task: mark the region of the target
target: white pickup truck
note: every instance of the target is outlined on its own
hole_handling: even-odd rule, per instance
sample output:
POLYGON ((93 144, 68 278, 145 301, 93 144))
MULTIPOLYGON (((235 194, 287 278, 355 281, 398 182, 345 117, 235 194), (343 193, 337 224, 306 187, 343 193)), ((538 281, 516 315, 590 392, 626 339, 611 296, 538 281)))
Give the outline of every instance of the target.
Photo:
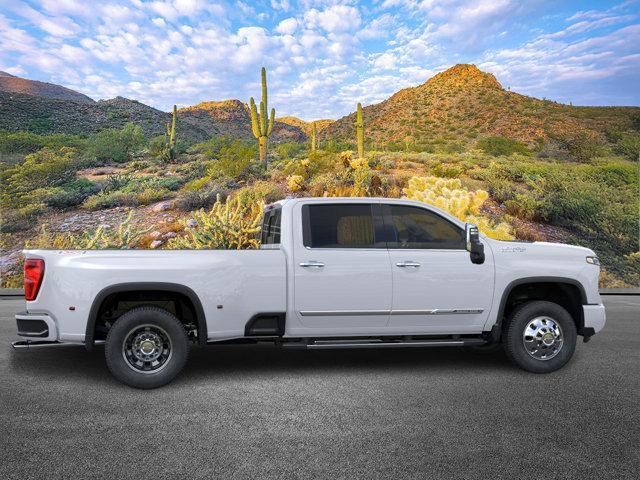
POLYGON ((190 343, 215 344, 273 342, 280 346, 312 349, 465 346, 482 351, 503 346, 509 358, 521 368, 536 373, 551 372, 568 363, 580 334, 585 342, 605 325, 605 310, 598 292, 599 261, 592 250, 560 244, 495 241, 479 234, 477 229, 428 204, 405 200, 365 198, 308 198, 282 200, 266 207, 261 232, 261 250, 135 251, 128 250, 86 251, 25 250, 25 291, 27 311, 16 315, 18 334, 29 339, 14 343, 15 348, 67 343, 83 344, 88 348, 104 342, 107 365, 117 379, 136 388, 154 388, 170 382, 186 364, 190 343))

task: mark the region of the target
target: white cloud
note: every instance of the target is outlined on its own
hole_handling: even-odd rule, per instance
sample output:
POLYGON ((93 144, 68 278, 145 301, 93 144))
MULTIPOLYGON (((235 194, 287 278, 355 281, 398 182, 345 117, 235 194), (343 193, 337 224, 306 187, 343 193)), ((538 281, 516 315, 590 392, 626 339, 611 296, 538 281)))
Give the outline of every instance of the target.
POLYGON ((20 16, 26 19, 41 30, 53 36, 60 37, 68 37, 73 35, 81 29, 74 21, 69 18, 61 16, 57 17, 48 17, 26 4, 21 2, 10 4, 10 9, 20 16))
POLYGON ((351 6, 341 5, 334 5, 322 11, 312 9, 305 13, 305 19, 309 27, 314 28, 318 26, 330 33, 339 33, 353 30, 359 27, 361 21, 361 17, 357 8, 351 6))
POLYGON ((281 21, 276 28, 276 31, 284 35, 289 35, 293 34, 296 30, 298 26, 298 22, 296 18, 291 17, 281 21))
POLYGON ((273 9, 278 10, 288 11, 289 10, 291 6, 289 0, 271 0, 271 5, 273 9))
POLYGON ((164 19, 161 17, 157 17, 153 19, 152 20, 153 24, 161 28, 165 28, 166 27, 166 23, 164 19))

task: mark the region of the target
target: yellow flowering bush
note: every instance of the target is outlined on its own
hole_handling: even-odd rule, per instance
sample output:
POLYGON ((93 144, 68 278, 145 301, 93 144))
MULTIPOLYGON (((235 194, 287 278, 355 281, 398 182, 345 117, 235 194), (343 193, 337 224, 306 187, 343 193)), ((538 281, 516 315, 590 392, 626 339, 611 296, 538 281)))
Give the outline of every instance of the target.
POLYGON ((484 190, 470 191, 462 187, 462 183, 459 179, 443 178, 431 176, 410 178, 403 192, 405 198, 416 200, 431 204, 466 222, 476 224, 481 231, 490 237, 501 240, 508 240, 514 238, 511 232, 511 228, 508 224, 503 222, 496 224, 492 222, 487 218, 481 215, 480 208, 490 195, 484 190))
POLYGON ((192 213, 192 218, 185 221, 186 236, 176 237, 168 241, 167 248, 172 249, 254 249, 259 248, 259 242, 256 235, 260 229, 263 207, 261 203, 257 202, 249 206, 245 206, 235 198, 228 198, 226 202, 222 202, 219 197, 209 212, 201 210, 192 213))
POLYGON ((290 175, 287 179, 287 185, 288 189, 292 192, 297 192, 301 190, 304 186, 304 177, 301 175, 290 175))

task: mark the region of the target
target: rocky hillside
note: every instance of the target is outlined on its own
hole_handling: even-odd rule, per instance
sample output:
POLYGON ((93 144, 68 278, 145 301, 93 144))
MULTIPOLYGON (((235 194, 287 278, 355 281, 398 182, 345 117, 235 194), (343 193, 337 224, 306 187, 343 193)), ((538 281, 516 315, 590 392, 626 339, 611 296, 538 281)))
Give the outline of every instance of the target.
MULTIPOLYGON (((183 108, 178 110, 179 118, 186 119, 192 124, 203 130, 207 131, 209 136, 214 134, 231 136, 246 139, 252 139, 250 112, 247 105, 239 100, 232 100, 203 102, 193 106, 183 108)), ((303 141, 306 137, 304 130, 298 126, 276 120, 271 139, 276 142, 289 141, 303 141)))
POLYGON ((298 128, 302 130, 306 135, 310 135, 313 122, 315 123, 317 132, 321 131, 335 121, 330 119, 325 119, 315 120, 311 122, 305 121, 294 116, 283 116, 275 120, 298 128))
MULTIPOLYGON (((376 145, 383 145, 393 142, 412 142, 424 144, 440 140, 453 140, 470 143, 480 136, 502 136, 511 138, 532 146, 551 137, 561 138, 582 133, 590 137, 603 139, 605 129, 629 130, 640 116, 640 107, 575 107, 525 96, 504 89, 493 75, 480 71, 475 65, 459 64, 433 77, 421 85, 399 91, 383 102, 365 107, 363 111, 366 141, 376 145)), ((336 121, 321 132, 321 138, 333 138, 354 142, 355 112, 336 121)))
MULTIPOLYGON (((121 97, 89 103, 49 98, 26 94, 0 92, 0 130, 18 131, 25 130, 41 133, 89 134, 108 128, 120 128, 129 121, 139 125, 147 137, 163 134, 165 130, 165 124, 170 121, 171 115, 138 102, 121 97)), ((178 125, 178 132, 182 138, 198 141, 208 138, 207 132, 185 120, 178 125)))
POLYGON ((49 99, 74 101, 75 102, 92 104, 94 100, 83 94, 59 85, 22 78, 11 75, 5 72, 0 71, 0 92, 11 94, 27 94, 49 99))
MULTIPOLYGON (((166 123, 170 121, 170 114, 136 101, 121 97, 97 102, 82 94, 61 86, 14 77, 4 72, 0 72, 0 130, 16 131, 25 130, 40 133, 90 134, 108 128, 120 128, 129 121, 140 126, 147 137, 164 134, 166 123)), ((177 126, 179 137, 192 143, 203 141, 214 135, 225 135, 246 139, 252 139, 250 116, 247 105, 238 100, 204 102, 197 105, 180 109, 177 126)), ((297 126, 277 121, 271 139, 276 142, 294 140, 301 141, 307 139, 304 130, 297 126)))

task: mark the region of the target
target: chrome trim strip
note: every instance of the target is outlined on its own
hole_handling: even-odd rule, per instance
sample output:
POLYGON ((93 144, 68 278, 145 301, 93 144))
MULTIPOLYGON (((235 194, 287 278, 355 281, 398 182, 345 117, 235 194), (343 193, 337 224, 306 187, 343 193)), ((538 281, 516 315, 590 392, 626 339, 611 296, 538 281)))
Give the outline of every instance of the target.
POLYGON ((455 314, 478 314, 483 312, 483 309, 465 309, 460 308, 456 309, 441 309, 419 310, 395 310, 391 311, 391 315, 432 315, 455 314))
POLYGON ((362 316, 385 315, 389 315, 390 311, 388 310, 364 310, 360 311, 356 310, 329 310, 327 311, 300 311, 300 316, 362 316))
POLYGON ((458 314, 479 314, 483 312, 483 309, 460 309, 441 309, 419 310, 395 310, 391 311, 387 310, 338 310, 316 311, 301 311, 299 312, 301 316, 366 316, 389 315, 435 315, 458 314))

